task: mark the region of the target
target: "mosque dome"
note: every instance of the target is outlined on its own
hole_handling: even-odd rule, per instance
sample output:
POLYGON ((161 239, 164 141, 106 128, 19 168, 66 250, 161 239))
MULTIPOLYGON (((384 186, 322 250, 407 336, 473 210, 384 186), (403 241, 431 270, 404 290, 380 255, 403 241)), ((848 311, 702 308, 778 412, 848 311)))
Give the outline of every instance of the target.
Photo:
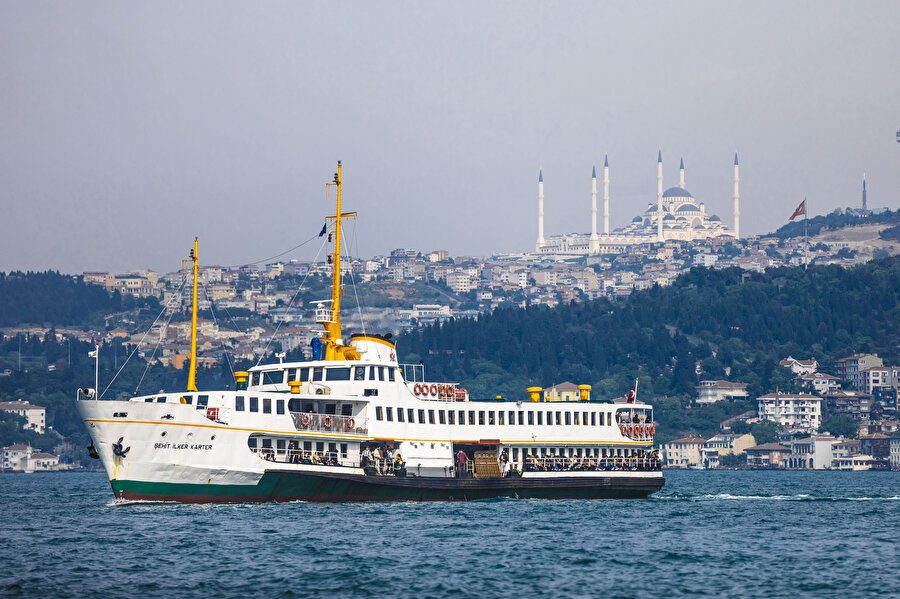
POLYGON ((721 218, 716 215, 712 215, 709 219, 711 221, 717 222, 721 222, 721 218))
POLYGON ((692 194, 684 188, 678 187, 673 187, 666 190, 663 194, 663 198, 693 198, 692 194))
POLYGON ((674 220, 675 220, 675 217, 673 215, 669 214, 668 214, 663 218, 663 222, 674 220))
POLYGON ((700 210, 696 205, 689 203, 685 204, 678 208, 677 212, 699 212, 700 210))
POLYGON ((632 219, 632 223, 639 223, 643 222, 643 221, 642 217, 638 216, 636 216, 632 219))

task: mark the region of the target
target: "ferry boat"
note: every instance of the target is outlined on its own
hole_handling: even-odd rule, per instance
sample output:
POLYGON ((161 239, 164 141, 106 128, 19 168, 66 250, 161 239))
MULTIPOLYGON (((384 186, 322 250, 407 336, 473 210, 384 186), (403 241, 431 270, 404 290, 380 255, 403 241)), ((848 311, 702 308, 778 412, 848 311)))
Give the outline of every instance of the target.
POLYGON ((92 438, 89 452, 103 463, 116 499, 189 502, 425 500, 472 500, 502 496, 524 498, 644 498, 664 487, 658 454, 653 449, 653 407, 629 397, 630 404, 591 400, 589 385, 579 385, 579 401, 543 402, 540 387, 528 388, 524 400, 474 399, 456 382, 428 380, 423 364, 399 364, 392 335, 358 334, 343 337, 341 315, 341 221, 356 214, 342 211, 342 166, 327 185, 336 187, 336 213, 329 217, 332 241, 332 298, 316 303, 315 317, 323 332, 312 341, 312 360, 259 365, 235 375, 235 389, 199 391, 195 383, 198 259, 197 238, 190 256, 193 270, 193 296, 191 357, 187 391, 136 396, 125 400, 100 400, 97 388, 78 389, 75 402, 92 438))

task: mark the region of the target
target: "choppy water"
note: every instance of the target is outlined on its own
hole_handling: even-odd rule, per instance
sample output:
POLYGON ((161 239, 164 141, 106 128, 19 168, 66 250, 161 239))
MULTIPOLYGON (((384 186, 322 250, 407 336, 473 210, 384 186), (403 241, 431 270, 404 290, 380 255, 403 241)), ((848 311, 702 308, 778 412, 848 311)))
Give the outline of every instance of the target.
POLYGON ((692 596, 797 597, 896 596, 900 591, 897 538, 900 527, 900 472, 695 472, 667 472, 667 488, 650 500, 606 501, 493 500, 468 503, 304 504, 197 506, 170 504, 116 504, 103 474, 45 474, 0 476, 0 596, 23 597, 390 597, 669 597, 692 596))

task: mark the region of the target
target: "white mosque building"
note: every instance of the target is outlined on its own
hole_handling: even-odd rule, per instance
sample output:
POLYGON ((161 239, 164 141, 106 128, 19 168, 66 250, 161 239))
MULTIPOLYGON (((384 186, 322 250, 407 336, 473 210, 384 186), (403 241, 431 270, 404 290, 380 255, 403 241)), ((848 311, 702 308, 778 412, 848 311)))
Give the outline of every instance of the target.
POLYGON ((543 174, 539 172, 538 189, 538 237, 535 251, 538 255, 563 257, 607 253, 620 253, 630 245, 664 242, 668 240, 690 241, 725 236, 739 239, 739 166, 737 152, 734 159, 734 179, 733 204, 734 229, 729 229, 716 214, 708 214, 704 202, 698 202, 685 187, 685 171, 683 158, 681 162, 679 184, 663 191, 662 174, 663 165, 661 151, 658 156, 657 175, 657 203, 649 203, 644 213, 634 217, 628 225, 609 232, 609 172, 608 157, 604 160, 603 173, 603 233, 597 233, 597 176, 595 167, 592 174, 591 233, 558 235, 545 238, 543 225, 544 209, 543 174))

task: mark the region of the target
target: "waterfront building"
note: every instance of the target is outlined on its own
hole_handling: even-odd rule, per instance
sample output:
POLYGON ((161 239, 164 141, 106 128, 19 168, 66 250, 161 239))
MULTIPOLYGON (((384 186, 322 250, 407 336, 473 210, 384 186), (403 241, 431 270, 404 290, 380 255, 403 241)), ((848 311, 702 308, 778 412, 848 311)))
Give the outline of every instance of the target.
POLYGON ((900 470, 900 436, 895 436, 889 439, 889 459, 891 470, 900 470))
POLYGON ((702 465, 707 468, 715 468, 719 467, 719 460, 721 456, 728 455, 737 455, 746 452, 747 449, 756 445, 756 441, 752 434, 748 433, 744 434, 738 434, 722 433, 716 435, 708 440, 700 449, 702 465))
POLYGON ((35 451, 29 444, 15 444, 10 446, 0 448, 0 469, 5 471, 30 473, 37 471, 59 470, 59 457, 48 453, 35 451))
POLYGON ((775 443, 770 443, 751 447, 746 450, 748 467, 761 469, 782 468, 786 462, 787 457, 791 451, 789 447, 775 443))
POLYGON ((747 399, 749 395, 746 389, 747 384, 740 382, 733 382, 722 380, 703 380, 698 387, 698 397, 695 403, 702 404, 710 404, 729 399, 747 399))
POLYGON ((701 449, 705 444, 706 440, 702 438, 690 436, 672 441, 663 445, 662 457, 664 465, 671 468, 687 468, 700 466, 702 464, 701 449))
POLYGON ((877 460, 889 461, 890 453, 890 437, 884 434, 878 433, 874 433, 860 437, 860 453, 871 456, 877 460))
POLYGON ((11 402, 0 402, 0 411, 11 413, 24 418, 23 430, 31 430, 39 434, 44 434, 46 429, 46 408, 31 404, 27 401, 19 399, 11 402))
POLYGON ((821 424, 822 414, 822 398, 808 394, 786 394, 778 392, 758 397, 758 417, 762 420, 771 420, 793 432, 816 432, 821 424))
POLYGON ((791 451, 786 460, 786 468, 824 470, 833 468, 835 459, 848 452, 835 452, 835 445, 843 443, 844 439, 826 435, 817 435, 809 437, 792 439, 790 447, 791 451))

